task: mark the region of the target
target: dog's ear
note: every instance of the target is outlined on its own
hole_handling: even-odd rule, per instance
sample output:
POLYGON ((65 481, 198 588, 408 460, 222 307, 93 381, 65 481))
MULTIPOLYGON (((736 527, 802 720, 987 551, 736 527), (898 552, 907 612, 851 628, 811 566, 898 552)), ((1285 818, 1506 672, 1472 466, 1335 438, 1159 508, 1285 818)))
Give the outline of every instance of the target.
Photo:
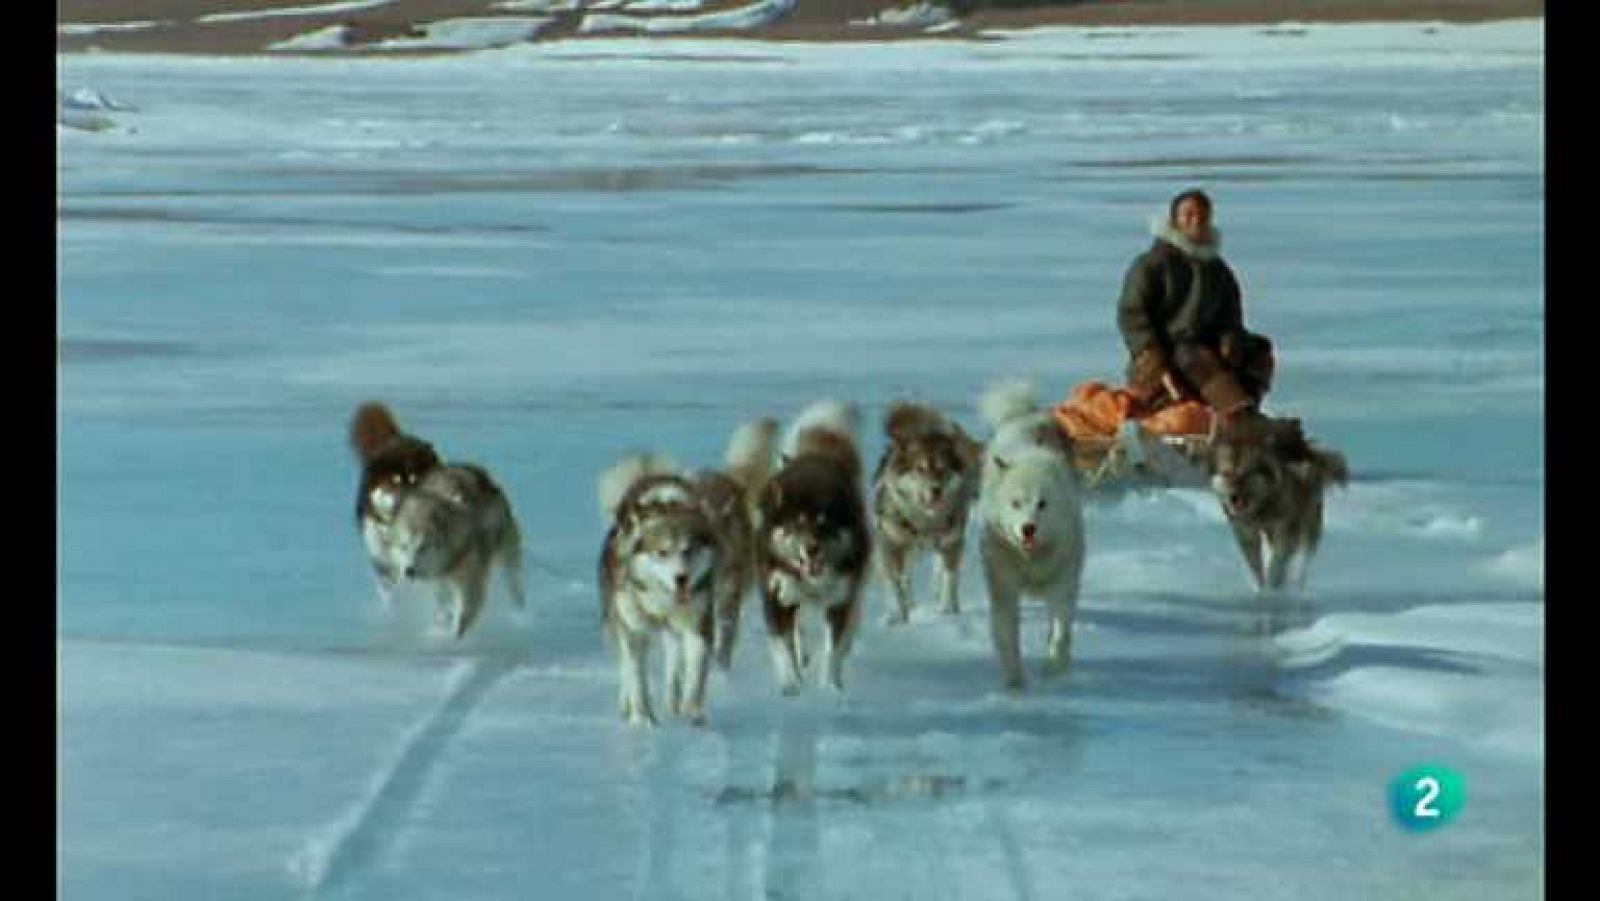
POLYGON ((1053 416, 1048 419, 1040 422, 1033 429, 1032 436, 1037 443, 1053 449, 1065 456, 1071 456, 1073 452, 1073 443, 1070 436, 1053 416))
POLYGON ((958 425, 954 425, 954 438, 958 455, 965 467, 970 468, 976 468, 981 461, 983 448, 981 444, 972 438, 958 425))

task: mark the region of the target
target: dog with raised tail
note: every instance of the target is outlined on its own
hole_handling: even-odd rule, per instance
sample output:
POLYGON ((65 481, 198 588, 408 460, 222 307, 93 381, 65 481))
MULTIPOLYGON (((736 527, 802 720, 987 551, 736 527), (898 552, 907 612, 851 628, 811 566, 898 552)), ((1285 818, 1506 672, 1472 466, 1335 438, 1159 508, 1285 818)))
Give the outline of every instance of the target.
POLYGON ((1279 592, 1286 586, 1292 565, 1298 562, 1296 584, 1304 592, 1311 561, 1320 543, 1323 524, 1324 495, 1329 485, 1347 485, 1350 471, 1342 454, 1315 445, 1305 437, 1299 419, 1258 416, 1242 420, 1236 427, 1218 433, 1209 452, 1213 491, 1217 495, 1258 592, 1279 592))
POLYGON ((359 405, 349 424, 350 444, 362 468, 356 502, 356 520, 364 532, 369 518, 388 518, 401 491, 414 485, 431 470, 443 464, 431 444, 402 430, 387 405, 380 402, 369 402, 359 405))
POLYGON ((364 468, 356 507, 358 522, 384 605, 392 608, 394 593, 402 582, 432 582, 436 590, 436 625, 459 640, 479 617, 486 598, 491 571, 498 565, 516 608, 526 607, 521 582, 521 534, 507 497, 485 469, 474 464, 445 464, 427 442, 401 431, 387 406, 373 402, 361 405, 351 421, 350 441, 364 468))
POLYGON ((600 509, 610 524, 598 563, 603 635, 618 660, 620 715, 633 726, 656 724, 645 669, 654 636, 665 636, 664 683, 669 711, 697 725, 704 722, 705 686, 712 657, 725 670, 731 663, 741 606, 754 572, 753 501, 770 471, 776 424, 765 419, 740 427, 729 440, 724 471, 685 472, 657 453, 627 456, 602 474, 599 484, 600 509))
POLYGON ((740 426, 730 438, 724 454, 723 470, 703 470, 694 474, 693 481, 725 552, 726 574, 715 581, 714 613, 715 619, 714 654, 717 667, 724 672, 730 670, 745 600, 755 580, 755 547, 759 497, 772 473, 776 448, 777 424, 773 419, 763 418, 740 426))
POLYGON ((960 425, 927 405, 903 401, 890 404, 883 423, 888 442, 872 478, 873 514, 880 566, 893 594, 894 607, 885 619, 891 626, 907 622, 911 610, 910 571, 918 551, 934 551, 939 565, 938 612, 946 614, 959 613, 958 584, 969 512, 977 494, 982 448, 960 425))
POLYGON ((756 556, 770 649, 781 691, 787 696, 798 693, 808 661, 797 620, 802 609, 818 610, 826 621, 828 638, 822 676, 832 689, 843 691, 842 669, 861 616, 861 592, 871 556, 871 538, 861 485, 862 467, 855 437, 859 417, 855 406, 822 400, 805 408, 790 427, 783 443, 780 468, 762 491, 756 556))
POLYGON ((990 386, 980 398, 979 411, 994 431, 983 453, 979 506, 983 527, 979 549, 990 601, 991 631, 1005 687, 1019 690, 1024 684, 1020 655, 1019 599, 1025 594, 1043 599, 1050 609, 1044 676, 1064 673, 1070 660, 1072 631, 1085 555, 1085 541, 1080 481, 1073 463, 1072 442, 1048 410, 1038 405, 1032 384, 1015 379, 990 386))

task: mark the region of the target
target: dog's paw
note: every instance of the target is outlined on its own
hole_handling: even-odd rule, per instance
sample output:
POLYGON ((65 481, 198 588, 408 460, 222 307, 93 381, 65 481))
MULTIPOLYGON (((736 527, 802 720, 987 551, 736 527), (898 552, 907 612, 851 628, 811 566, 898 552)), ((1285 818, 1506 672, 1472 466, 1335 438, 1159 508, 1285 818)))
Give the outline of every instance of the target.
POLYGON ((780 694, 785 697, 794 697, 799 695, 802 687, 798 681, 787 681, 780 685, 780 694))
POLYGON ((1003 689, 1008 693, 1019 694, 1025 690, 1025 680, 1019 675, 1004 679, 1002 685, 1003 689))
POLYGON ((883 620, 885 626, 893 627, 909 623, 909 613, 904 610, 894 610, 886 614, 883 620))
POLYGON ((940 604, 936 609, 940 615, 949 616, 959 615, 960 611, 959 606, 955 601, 948 601, 940 604))
POLYGON ((1058 658, 1054 657, 1046 659, 1041 668, 1041 677, 1048 679, 1058 677, 1064 674, 1069 667, 1070 659, 1064 656, 1058 658))

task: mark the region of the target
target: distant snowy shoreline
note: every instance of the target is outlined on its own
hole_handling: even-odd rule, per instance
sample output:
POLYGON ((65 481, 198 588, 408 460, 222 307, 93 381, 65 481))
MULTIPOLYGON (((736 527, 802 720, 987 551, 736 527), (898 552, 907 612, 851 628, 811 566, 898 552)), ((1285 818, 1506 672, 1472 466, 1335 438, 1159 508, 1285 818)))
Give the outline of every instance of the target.
POLYGON ((988 9, 964 0, 835 0, 824 5, 811 0, 483 0, 453 5, 445 15, 439 5, 416 0, 346 0, 342 2, 294 2, 290 0, 188 0, 164 5, 165 18, 119 18, 106 5, 82 0, 65 0, 57 5, 57 52, 119 52, 212 55, 272 54, 351 55, 407 55, 469 51, 522 43, 624 36, 734 36, 758 40, 842 43, 919 39, 989 40, 1007 32, 1053 26, 1124 28, 1215 25, 1297 27, 1307 23, 1356 22, 1477 22, 1543 18, 1543 0, 1452 0, 1408 5, 1369 0, 1340 0, 1292 10, 1259 0, 1092 2, 988 9))

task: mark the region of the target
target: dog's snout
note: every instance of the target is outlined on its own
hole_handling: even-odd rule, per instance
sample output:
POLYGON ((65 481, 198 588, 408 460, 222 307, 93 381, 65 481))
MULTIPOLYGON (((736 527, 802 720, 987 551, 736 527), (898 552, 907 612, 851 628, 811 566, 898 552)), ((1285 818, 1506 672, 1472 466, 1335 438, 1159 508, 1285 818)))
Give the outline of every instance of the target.
POLYGON ((1033 538, 1036 533, 1036 525, 1030 522, 1028 523, 1024 523, 1021 528, 1021 533, 1024 538, 1033 538))
POLYGON ((408 579, 414 579, 416 576, 416 570, 414 566, 407 565, 404 570, 404 576, 408 579))
POLYGON ((688 574, 680 572, 675 575, 674 582, 675 586, 680 590, 687 588, 689 581, 688 574))

